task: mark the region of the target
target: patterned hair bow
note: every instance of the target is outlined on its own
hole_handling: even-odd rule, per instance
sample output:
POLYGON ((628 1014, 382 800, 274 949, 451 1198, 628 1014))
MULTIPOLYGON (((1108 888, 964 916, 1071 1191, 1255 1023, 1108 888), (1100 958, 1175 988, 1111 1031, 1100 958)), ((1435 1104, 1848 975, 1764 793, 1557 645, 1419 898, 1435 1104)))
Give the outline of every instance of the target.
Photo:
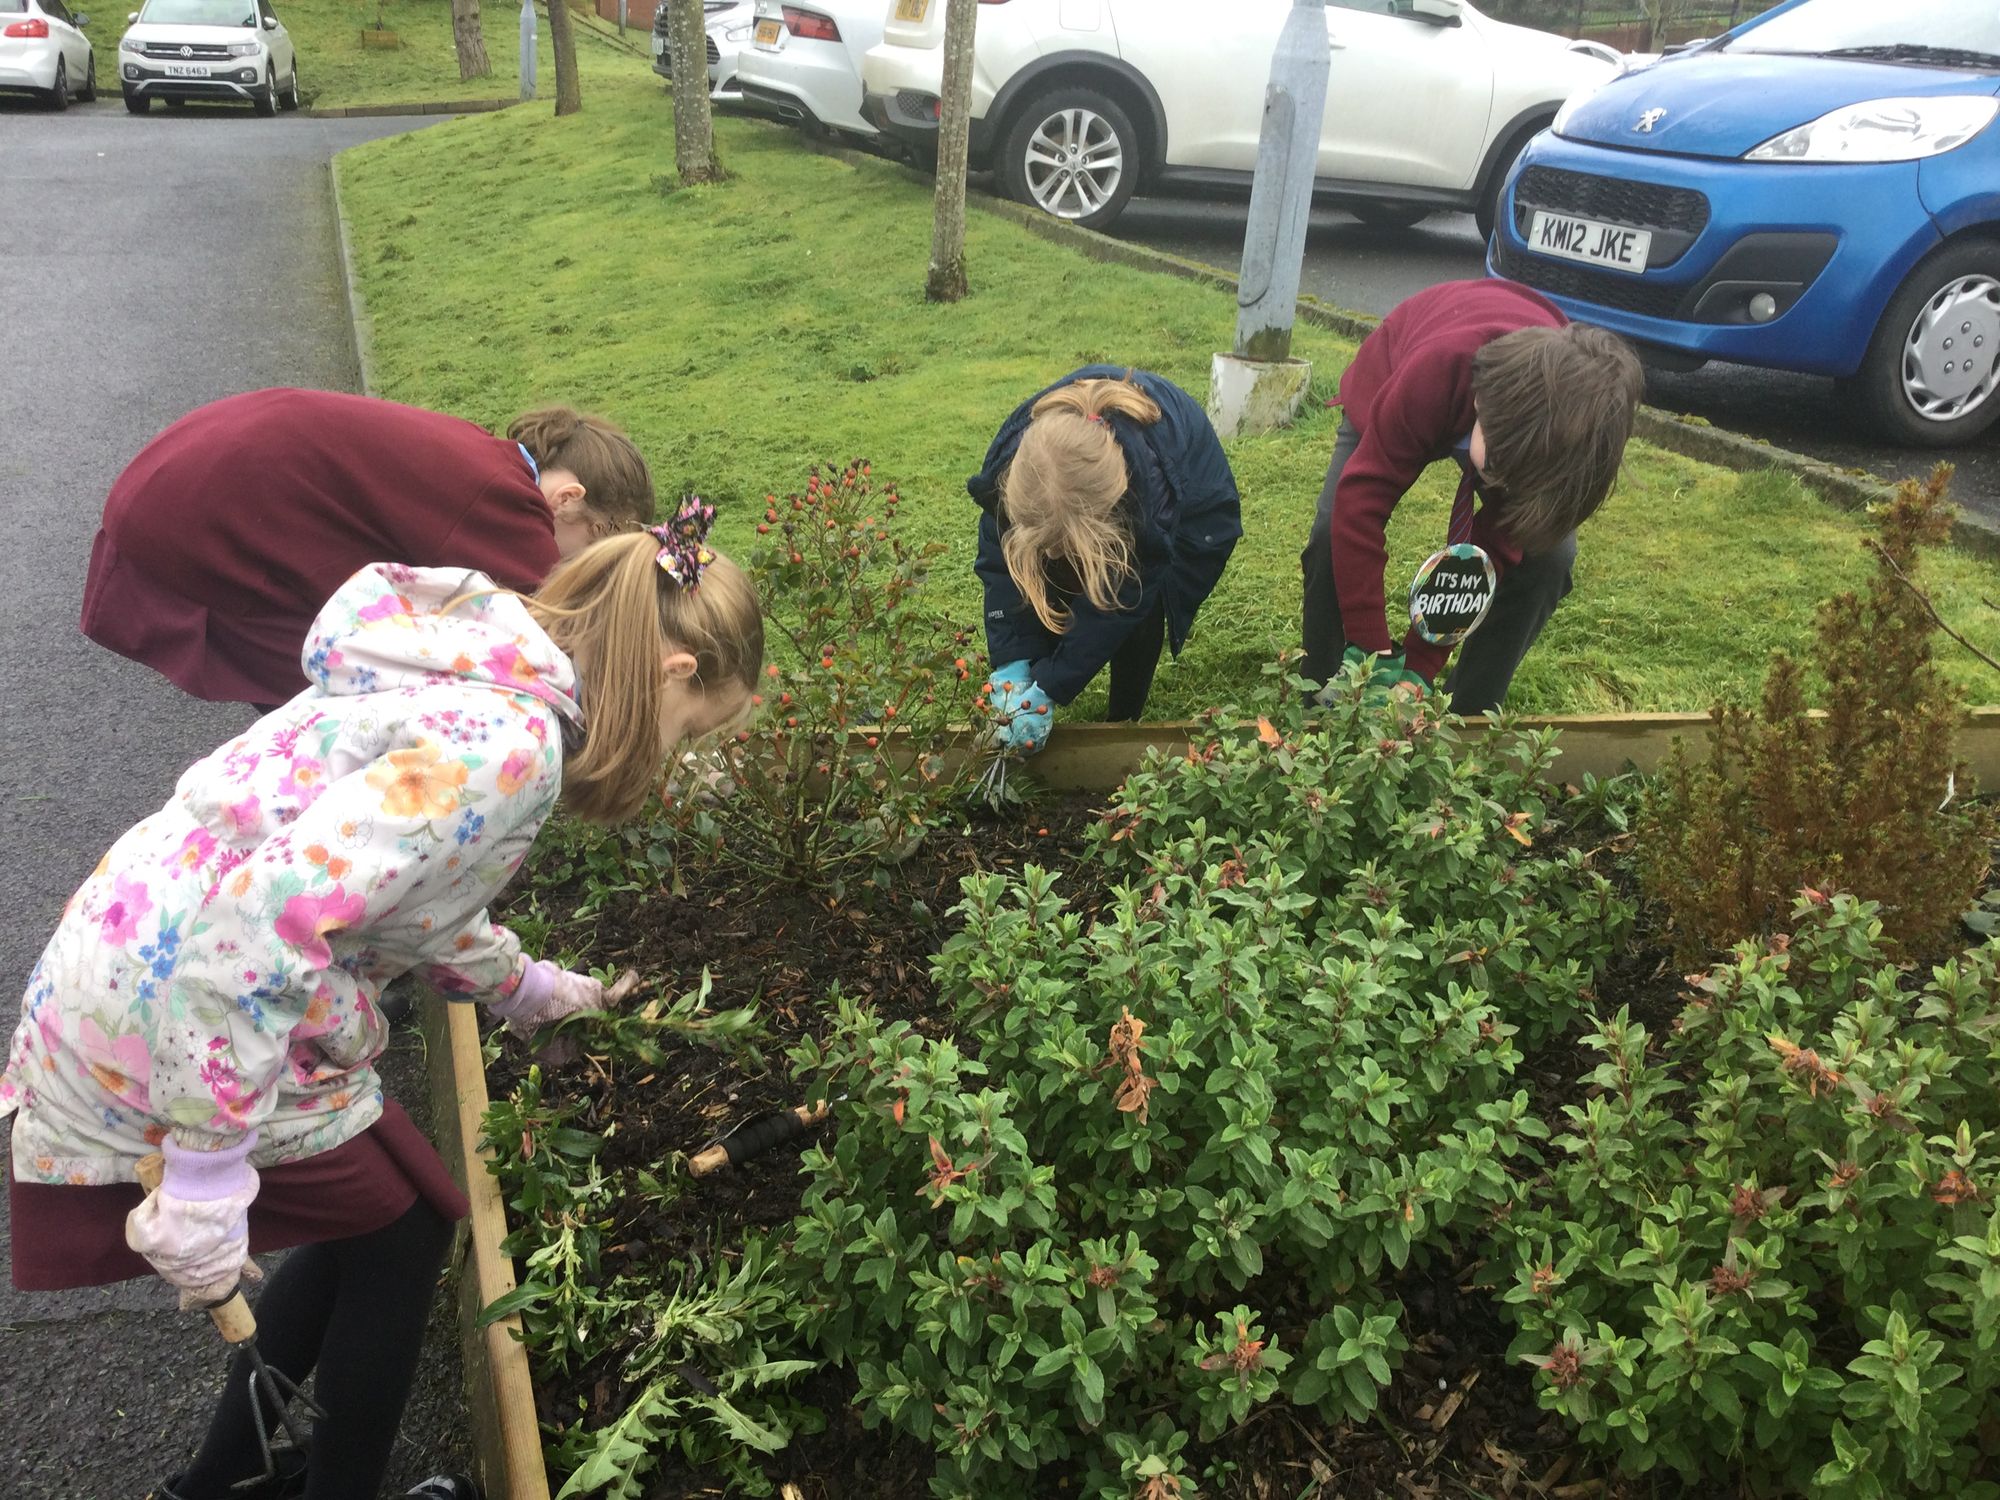
POLYGON ((660 567, 683 588, 692 591, 696 589, 706 568, 716 560, 716 555, 705 543, 714 519, 715 507, 692 494, 685 499, 673 522, 647 529, 662 544, 655 559, 660 567))

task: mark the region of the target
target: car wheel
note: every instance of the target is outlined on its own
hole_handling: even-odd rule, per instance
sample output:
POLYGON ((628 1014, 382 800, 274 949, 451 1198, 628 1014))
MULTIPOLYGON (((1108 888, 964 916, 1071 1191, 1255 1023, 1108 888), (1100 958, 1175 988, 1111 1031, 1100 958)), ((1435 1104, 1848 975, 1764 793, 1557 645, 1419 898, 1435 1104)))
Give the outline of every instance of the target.
POLYGON ((1011 125, 1002 147, 1001 176, 1009 195, 1055 216, 1095 230, 1116 220, 1137 187, 1140 137, 1120 105, 1093 89, 1061 88, 1030 101, 1011 125))
POLYGON ((267 67, 267 73, 262 87, 251 98, 256 115, 269 117, 275 114, 277 107, 277 97, 274 71, 267 67))
POLYGON ((66 111, 70 103, 70 95, 66 71, 66 60, 59 58, 52 88, 48 92, 46 98, 47 107, 54 112, 66 111))
POLYGON ((129 113, 136 115, 142 115, 148 113, 152 100, 147 96, 139 93, 125 92, 123 96, 125 106, 129 113))
POLYGON ((278 95, 278 103, 280 108, 287 111, 296 111, 300 106, 301 100, 299 90, 298 66, 295 58, 294 65, 286 86, 278 95))
POLYGON ((1500 198, 1516 161, 1530 139, 1547 125, 1546 121, 1529 126, 1504 146, 1495 162, 1493 172, 1474 210, 1476 227, 1483 242, 1490 242, 1498 221, 1500 198))
POLYGON ((94 52, 87 63, 85 83, 77 98, 83 102, 93 102, 99 97, 95 75, 94 52))
POLYGON ((1397 229, 1408 229, 1430 217, 1432 211, 1426 207, 1398 203, 1361 201, 1345 205, 1350 213, 1363 224, 1371 227, 1397 229))
POLYGON ((1946 245, 1918 264, 1890 301, 1877 326, 1857 375, 1842 383, 1843 392, 1864 420, 1888 440, 1908 447, 1945 447, 1967 442, 2000 418, 2000 242, 1973 239, 1946 245))

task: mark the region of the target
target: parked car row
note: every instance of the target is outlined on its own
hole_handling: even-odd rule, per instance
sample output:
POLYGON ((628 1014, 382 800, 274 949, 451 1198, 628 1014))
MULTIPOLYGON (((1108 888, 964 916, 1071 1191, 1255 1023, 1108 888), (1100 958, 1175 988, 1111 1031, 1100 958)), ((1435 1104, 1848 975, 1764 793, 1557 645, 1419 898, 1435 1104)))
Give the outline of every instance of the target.
MULTIPOLYGON (((1270 59, 1292 0, 1238 0, 1227 28, 1216 27, 1208 0, 982 0, 975 46, 971 147, 975 169, 992 169, 1012 195, 1088 227, 1106 227, 1137 191, 1244 192, 1253 170, 1270 59)), ((1335 67, 1320 154, 1320 195, 1378 224, 1412 224, 1436 210, 1469 209, 1488 221, 1512 158, 1570 96, 1608 80, 1620 64, 1605 48, 1491 20, 1464 0, 1331 0, 1325 15, 1335 67)), ((919 159, 935 157, 945 0, 711 0, 708 27, 709 82, 716 98, 732 87, 748 107, 816 129, 885 140, 919 159)), ((662 8, 655 35, 656 67, 670 77, 662 8)))
MULTIPOLYGON (((2000 9, 1990 0, 1791 0, 1724 34, 1663 55, 1630 56, 1492 20, 1466 0, 1327 0, 1332 75, 1318 162, 1318 196, 1374 225, 1409 226, 1440 210, 1470 210, 1488 244, 1488 271, 1540 289, 1573 317, 1620 331, 1654 363, 1683 370, 1719 360, 1831 376, 1858 416, 1891 441, 1918 447, 1962 444, 2000 419, 2000 9)), ((1253 171, 1271 55, 1292 0, 1236 0, 1227 29, 1212 25, 1210 0, 980 0, 974 52, 971 154, 1007 194, 1090 228, 1108 227, 1137 192, 1241 194, 1253 171)), ((708 60, 715 95, 811 128, 880 140, 918 159, 935 158, 946 0, 710 0, 708 60)))
MULTIPOLYGON (((299 64, 292 40, 268 0, 146 0, 141 10, 128 14, 128 28, 119 42, 119 81, 125 105, 133 114, 145 113, 156 99, 174 108, 192 100, 249 102, 263 116, 300 106, 299 64)), ((62 0, 0 0, 0 92, 26 92, 41 97, 53 110, 66 110, 71 100, 93 101, 98 85, 86 14, 69 12, 62 0)))

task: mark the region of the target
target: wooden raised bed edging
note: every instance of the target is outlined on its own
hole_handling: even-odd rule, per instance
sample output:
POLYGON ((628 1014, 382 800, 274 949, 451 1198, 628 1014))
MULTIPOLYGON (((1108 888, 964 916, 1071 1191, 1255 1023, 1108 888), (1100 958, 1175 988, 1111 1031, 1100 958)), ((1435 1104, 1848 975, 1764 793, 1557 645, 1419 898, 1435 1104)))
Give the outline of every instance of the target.
POLYGON ((489 1102, 475 1007, 426 995, 420 1006, 437 1146, 472 1201, 467 1231, 454 1248, 465 1391, 475 1476, 488 1500, 549 1500, 550 1494, 527 1355, 517 1314, 482 1327, 480 1311, 516 1286, 513 1260, 499 1248, 508 1234, 504 1198, 479 1146, 481 1123, 489 1102))
MULTIPOLYGON (((488 1098, 475 1008, 429 998, 422 1008, 438 1146, 471 1198, 472 1210, 458 1282, 467 1404, 470 1414, 476 1475, 490 1500, 550 1500, 527 1353, 516 1316, 481 1328, 480 1310, 516 1286, 513 1262, 500 1248, 508 1232, 504 1199, 477 1144, 488 1098)), ((1661 763, 1676 738, 1700 739, 1710 723, 1707 715, 1657 713, 1619 716, 1558 716, 1518 719, 1520 729, 1559 728, 1562 732, 1556 772, 1566 779, 1617 774, 1629 765, 1649 772, 1661 763)), ((1190 743, 1188 723, 1058 725, 1032 765, 1036 780, 1053 790, 1108 791, 1139 767, 1148 748, 1181 751, 1190 743)), ((1982 784, 2000 788, 2000 706, 1969 710, 1958 741, 1959 755, 1982 784)))

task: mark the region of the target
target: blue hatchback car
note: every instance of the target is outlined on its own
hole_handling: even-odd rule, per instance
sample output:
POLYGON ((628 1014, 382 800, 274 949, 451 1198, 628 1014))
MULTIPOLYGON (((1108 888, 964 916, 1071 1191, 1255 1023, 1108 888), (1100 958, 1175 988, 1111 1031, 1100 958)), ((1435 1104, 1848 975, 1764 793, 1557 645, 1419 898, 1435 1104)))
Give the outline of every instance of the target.
POLYGON ((1755 21, 1624 75, 1569 103, 1521 155, 1502 194, 1487 263, 1491 272, 1542 290, 1574 318, 1622 332, 1653 362, 1685 370, 1715 359, 1836 377, 1857 412, 1889 440, 1916 447, 1961 444, 2000 418, 2000 82, 2000 0, 1790 0, 1755 21))

